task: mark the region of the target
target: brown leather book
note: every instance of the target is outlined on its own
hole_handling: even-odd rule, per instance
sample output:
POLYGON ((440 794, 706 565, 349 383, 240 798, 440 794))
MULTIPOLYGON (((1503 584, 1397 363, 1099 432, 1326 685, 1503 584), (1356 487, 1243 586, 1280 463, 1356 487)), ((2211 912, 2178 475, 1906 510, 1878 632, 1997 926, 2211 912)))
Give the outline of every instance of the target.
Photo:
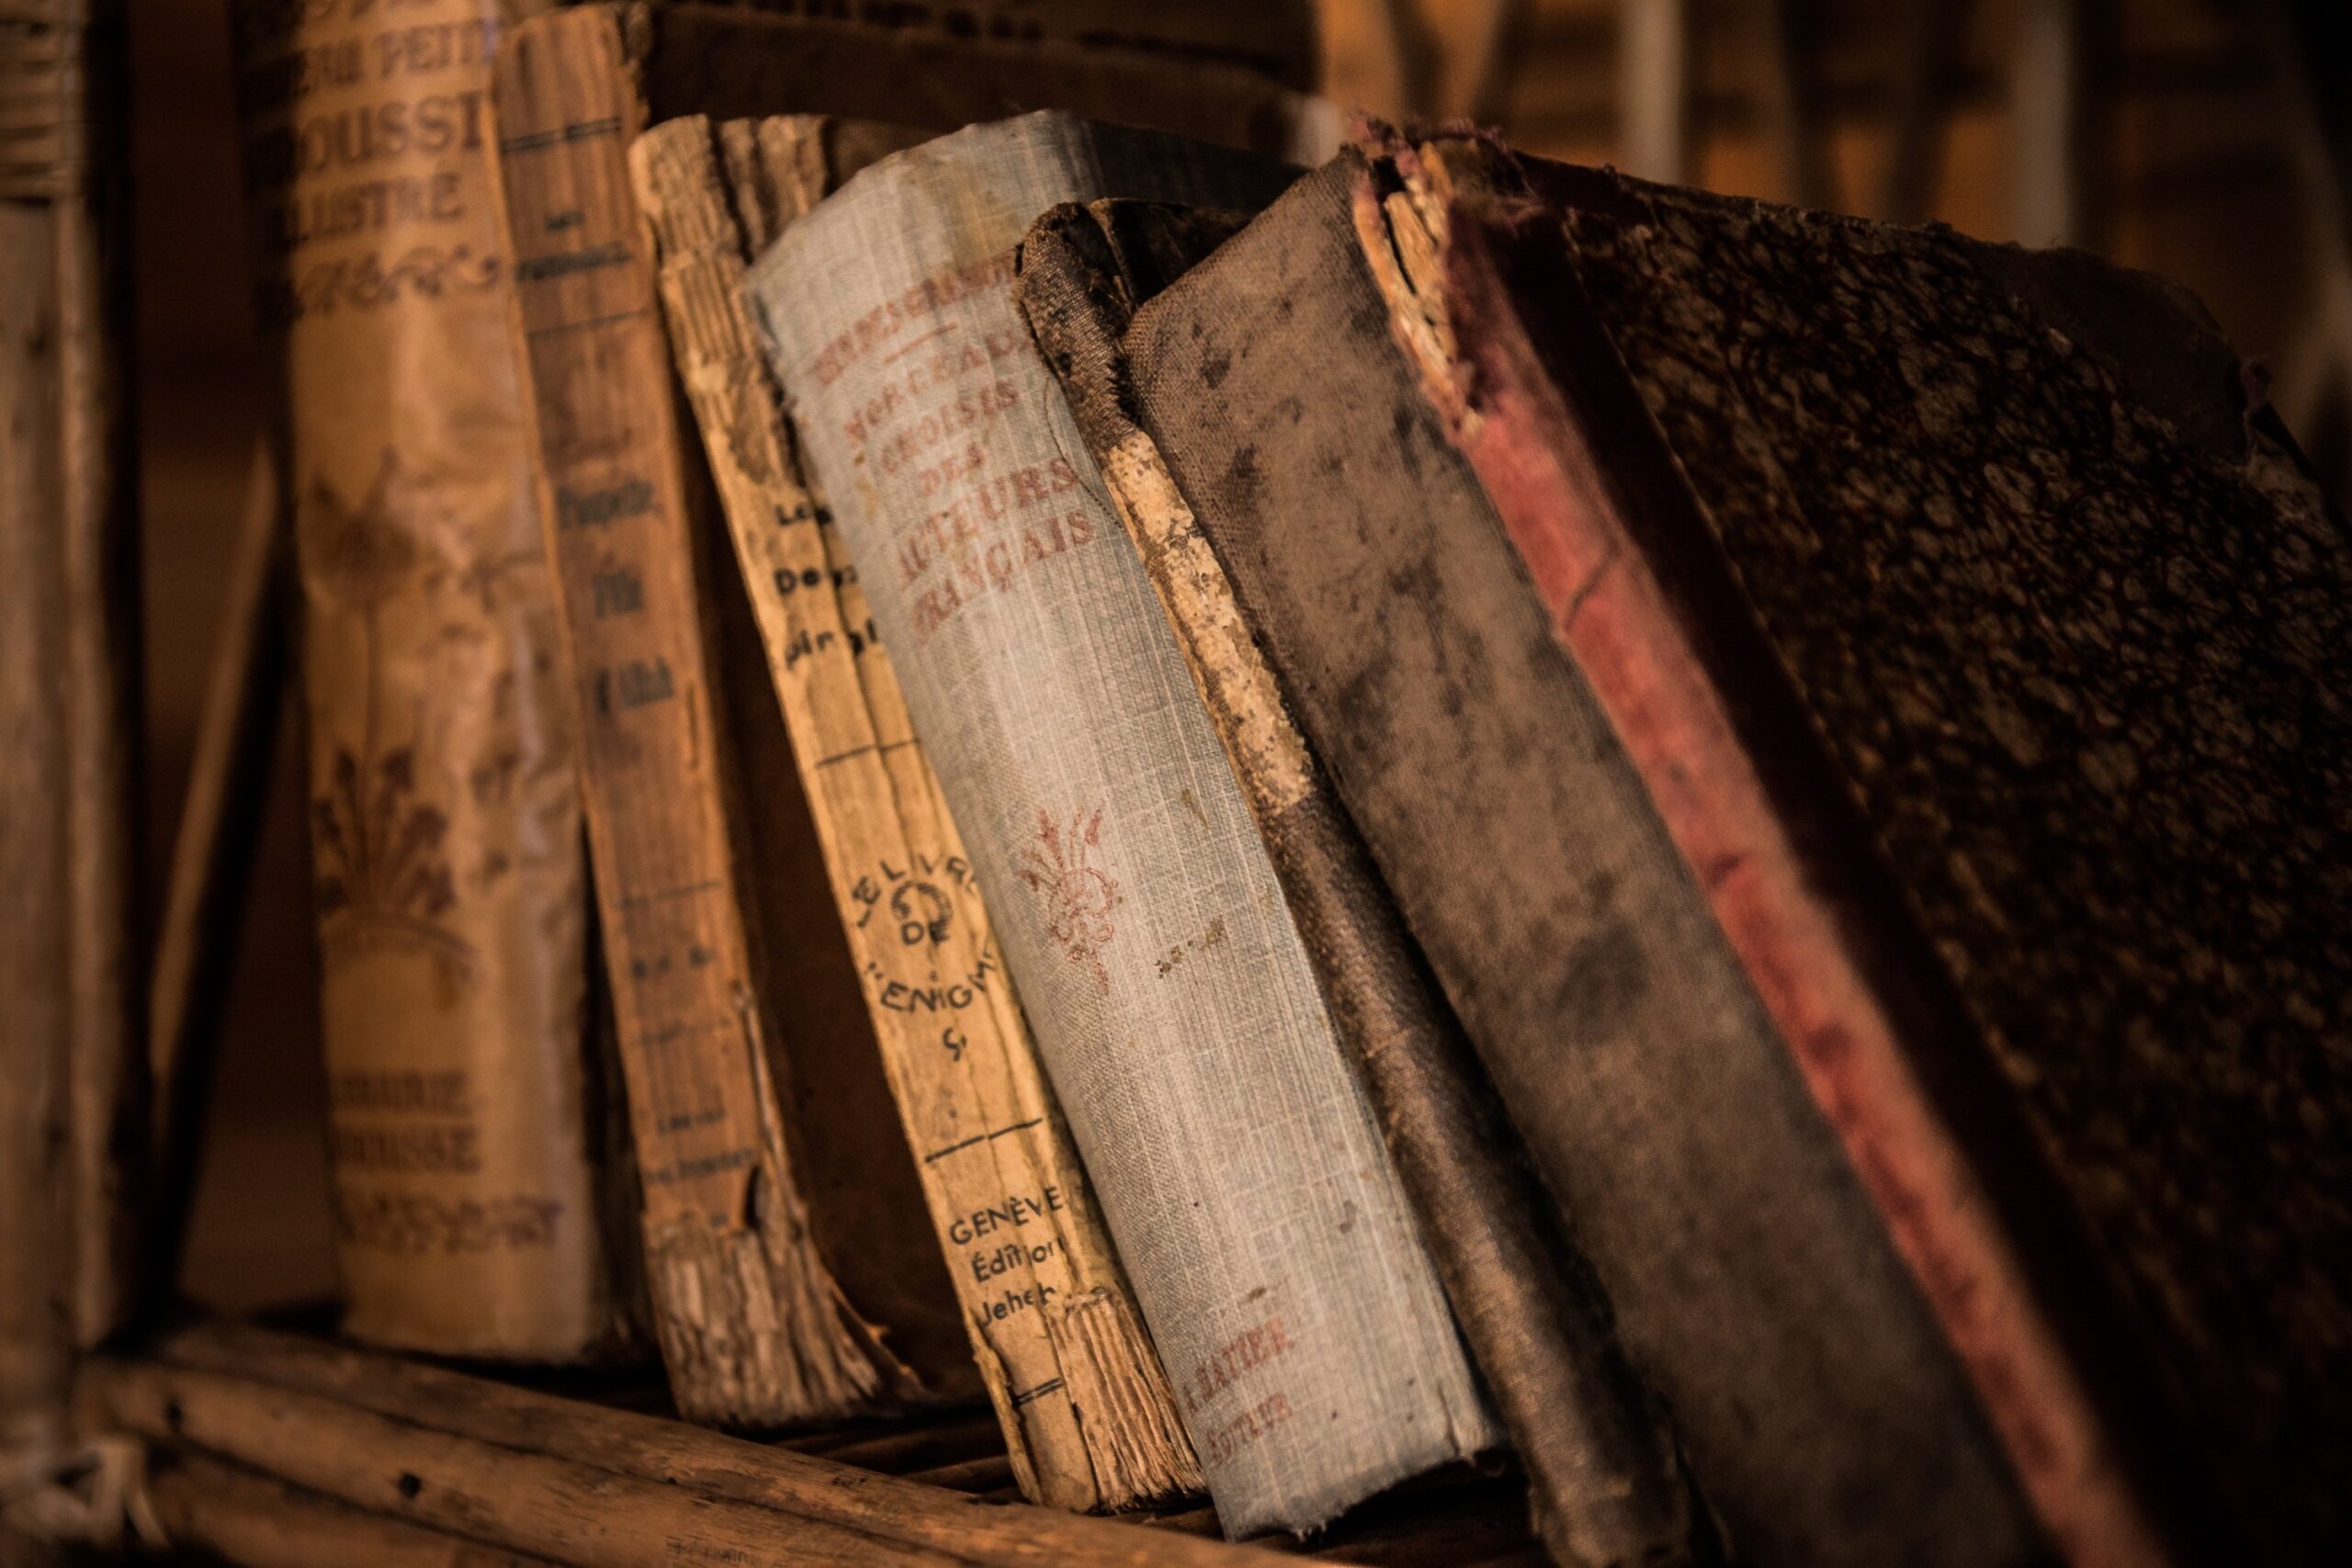
POLYGON ((1432 399, 1494 501, 1562 643, 1574 654, 1714 915, 1961 1361, 2045 1530, 2075 1562, 2331 1561, 2352 1545, 2352 1159, 2336 1130, 2352 1100, 2345 979, 2352 973, 2352 737, 2341 652, 2352 615, 2344 528, 2207 315, 2182 289, 2070 251, 2041 254, 1664 189, 1454 143, 1396 152, 1403 191, 1359 185, 1359 229, 1432 399))
POLYGON ((2201 312, 2165 287, 2073 254, 2043 255, 1651 187, 1451 143, 1335 164, 1138 310, 1118 345, 1133 410, 1222 566, 1287 699, 1594 1267, 1631 1364, 1658 1393, 1735 1555, 1765 1563, 2326 1561, 2345 1543, 2347 1240, 2342 1140, 2346 882, 2343 535, 2201 312))
POLYGON ((862 110, 944 126, 1032 96, 1125 105, 1238 141, 1293 133, 1299 100, 1262 76, 1231 65, 1053 39, 1005 41, 700 6, 582 7, 523 27, 500 54, 496 96, 501 172, 550 548, 563 581, 567 656, 587 735, 587 809, 639 1155, 658 1330, 681 1407, 708 1419, 762 1426, 841 1414, 874 1403, 970 1393, 978 1382, 880 1066, 752 625, 691 443, 681 443, 649 238, 628 184, 626 148, 653 118, 702 107, 862 110))

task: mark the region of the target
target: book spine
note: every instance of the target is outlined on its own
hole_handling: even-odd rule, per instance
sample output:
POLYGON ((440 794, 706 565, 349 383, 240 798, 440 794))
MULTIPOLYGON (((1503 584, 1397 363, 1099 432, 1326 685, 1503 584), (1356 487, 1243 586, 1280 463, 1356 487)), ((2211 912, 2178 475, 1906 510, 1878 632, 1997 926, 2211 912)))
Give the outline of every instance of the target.
POLYGON ((582 789, 620 1049, 643 1189, 643 1230, 658 1335, 680 1410, 695 1419, 758 1427, 843 1416, 880 1400, 920 1396, 919 1381, 852 1307, 817 1247, 806 1191, 795 1168, 761 1012, 726 802, 726 768, 650 250, 628 188, 625 152, 643 121, 616 17, 594 8, 556 15, 518 30, 500 51, 492 86, 498 141, 495 194, 514 255, 514 302, 548 560, 556 578, 559 631, 582 738, 582 789))
POLYGON ((1043 115, 967 130, 877 164, 785 233, 752 279, 812 477, 829 497, 956 822, 962 828, 1046 1058, 1229 1531, 1313 1527, 1381 1486, 1486 1446, 1493 1432, 1367 1106, 1341 1055, 1272 872, 1175 643, 1011 298, 1012 247, 1039 211, 1116 191, 1189 204, 1255 207, 1280 186, 1269 171, 1186 143, 1043 115))
POLYGON ((609 1343, 616 1325, 584 1103, 584 893, 571 732, 552 681, 549 591, 536 541, 513 359, 504 336, 503 261, 487 206, 484 93, 495 34, 521 7, 469 0, 424 0, 390 17, 369 8, 243 5, 237 17, 243 174, 255 229, 258 312, 283 354, 282 404, 300 568, 335 1223, 351 1333, 378 1342, 448 1353, 537 1359, 577 1358, 609 1343))
POLYGON ((1363 841, 1300 731, 1226 572, 1150 435, 1137 425, 1119 342, 1136 301, 1165 273, 1182 271, 1224 236, 1205 216, 1101 203, 1048 213, 1023 240, 1016 292, 1046 361, 1053 367, 1193 672, 1297 920, 1339 1034, 1369 1092, 1443 1282, 1531 1481, 1538 1526, 1559 1562, 1668 1564, 1703 1560, 1705 1545, 1672 1436, 1606 1328, 1606 1307, 1527 1160, 1498 1099, 1403 925, 1363 841))
POLYGON ((977 1355, 1025 1496, 1078 1511, 1128 1507, 1199 1489, 1204 1483, 1003 968, 983 900, 830 516, 799 471, 780 402, 740 292, 751 243, 803 210, 857 165, 892 150, 895 141, 805 116, 714 126, 692 116, 653 129, 632 148, 631 172, 660 251, 660 284, 677 362, 725 505, 838 908, 863 977, 869 1013, 977 1355))

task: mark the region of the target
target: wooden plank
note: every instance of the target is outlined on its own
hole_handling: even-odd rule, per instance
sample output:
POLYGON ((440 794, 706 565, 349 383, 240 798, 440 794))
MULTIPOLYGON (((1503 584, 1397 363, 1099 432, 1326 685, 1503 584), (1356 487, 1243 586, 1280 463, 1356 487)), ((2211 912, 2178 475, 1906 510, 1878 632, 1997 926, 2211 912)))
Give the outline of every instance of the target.
POLYGON ((68 99, 59 107, 74 128, 52 213, 56 245, 61 561, 63 616, 59 645, 65 690, 70 1032, 66 1071, 73 1136, 67 1179, 73 1205, 72 1306, 74 1343, 85 1349, 107 1338, 133 1315, 143 1286, 141 1238, 148 1144, 146 1055, 141 1023, 145 977, 137 930, 135 811, 140 804, 141 663, 128 374, 127 217, 123 167, 122 5, 119 0, 82 0, 73 8, 68 99))
POLYGON ((1495 124, 1506 118, 1511 84, 1525 65, 1523 44, 1533 0, 1457 0, 1438 9, 1428 24, 1440 31, 1442 43, 1441 70, 1433 108, 1444 116, 1467 118, 1482 124, 1495 124))
MULTIPOLYGON (((62 1440, 61 1400, 70 1359, 70 1317, 59 1297, 70 1214, 60 1202, 62 1154, 68 1141, 64 1066, 71 1016, 63 977, 69 955, 65 841, 65 700, 53 658, 62 622, 54 356, 53 229, 47 205, 0 200, 0 886, 7 888, 8 911, 0 921, 0 1464, 36 1474, 62 1440)), ((22 1540, 0 1529, 0 1565, 34 1561, 22 1540)))
POLYGON ((2081 243, 2084 224, 2082 122, 2083 19, 2081 0, 2024 0, 2020 9, 2012 91, 2014 191, 2012 238, 2030 246, 2081 243))
POLYGON ((411 1523, 364 1512, 279 1481, 196 1453, 156 1454, 147 1483, 147 1503, 171 1548, 192 1548, 243 1568, 345 1568, 359 1562, 374 1568, 549 1568, 552 1560, 503 1551, 411 1523))
POLYGON ((643 1568, 676 1561, 684 1542, 697 1555, 750 1568, 948 1568, 976 1560, 807 1517, 791 1518, 770 1509, 375 1414, 338 1401, 231 1375, 96 1357, 81 1369, 84 1399, 120 1430, 151 1441, 191 1445, 363 1510, 586 1568, 643 1568))
MULTIPOLYGON (((174 1333, 159 1342, 143 1370, 155 1374, 202 1371, 395 1424, 404 1429, 463 1435, 478 1447, 560 1461, 573 1471, 655 1483, 673 1495, 750 1505, 780 1518, 866 1534, 884 1548, 977 1563, 1012 1565, 1097 1564, 1103 1568, 1235 1568, 1278 1560, 1263 1551, 1017 1505, 981 1506, 952 1493, 652 1416, 579 1404, 418 1364, 234 1324, 207 1323, 174 1333)), ((114 1377, 141 1368, 116 1361, 114 1377)))
POLYGON ((1686 183, 1694 166, 1695 53, 1693 0, 1623 0, 1621 7, 1619 110, 1621 118, 1620 162, 1629 173, 1666 183, 1686 183))
POLYGON ((1889 152, 1877 215, 1889 221, 1915 224, 1927 219, 1939 178, 1945 119, 1951 97, 1952 76, 1963 39, 1969 0, 1905 0, 1889 152))
POLYGON ((1782 197, 1797 206, 1818 209, 1834 203, 1815 56, 1821 41, 1816 33, 1817 19, 1809 0, 1767 0, 1758 21, 1762 28, 1766 69, 1762 72, 1764 105, 1781 169, 1782 197))
POLYGON ((51 13, 15 8, 0 19, 0 194, 6 197, 0 269, 6 271, 5 491, 0 491, 0 527, 11 536, 0 614, 24 646, 9 645, 13 686, 5 705, 7 781, 0 800, 22 842, 7 846, 15 931, 0 971, 26 1018, 0 1021, 10 1037, 9 1076, 27 1075, 15 1111, 42 1121, 40 1188, 23 1200, 47 1211, 41 1224, 8 1228, 24 1291, 45 1290, 69 1345, 94 1345, 127 1320, 138 1288, 136 1204, 144 1156, 144 1057, 135 1045, 131 876, 140 674, 122 353, 121 188, 117 157, 120 19, 118 0, 77 0, 51 13))

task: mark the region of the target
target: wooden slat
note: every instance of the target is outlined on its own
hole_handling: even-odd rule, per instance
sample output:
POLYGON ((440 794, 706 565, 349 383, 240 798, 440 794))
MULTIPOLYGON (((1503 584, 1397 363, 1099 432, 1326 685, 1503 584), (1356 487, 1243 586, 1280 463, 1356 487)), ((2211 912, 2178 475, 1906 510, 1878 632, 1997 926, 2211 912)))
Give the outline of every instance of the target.
MULTIPOLYGON (((71 1348, 71 1312, 62 1299, 70 1212, 61 1201, 62 1155, 70 1142, 64 1072, 71 1021, 65 972, 69 957, 64 799, 67 781, 66 706, 54 660, 62 618, 56 399, 53 227, 46 207, 0 200, 0 883, 9 901, 0 921, 0 1476, 33 1475, 62 1440, 61 1401, 71 1348)), ((0 1528, 0 1565, 25 1561, 27 1550, 0 1528)))
POLYGON ((1765 0, 1760 18, 1767 65, 1761 75, 1764 104, 1781 168, 1781 197, 1795 205, 1817 209, 1834 204, 1815 54, 1819 44, 1812 0, 1765 0))
POLYGON ((2084 22, 2081 0, 2025 0, 2020 11, 2013 87, 2013 239, 2031 246, 2081 243, 2084 224, 2083 74, 2084 22))
POLYGON ((1961 51, 1968 0, 1904 0, 1890 147, 1877 215, 1890 222, 1913 223, 1926 220, 1934 197, 1956 55, 1961 51))
POLYGON ((270 446, 257 440, 242 527, 224 601, 220 638, 198 729, 189 779, 168 879, 149 987, 149 1070, 154 1092, 156 1201, 149 1239, 153 1279, 175 1280, 195 1184, 198 1145, 248 879, 266 807, 266 780, 285 703, 289 616, 286 513, 270 446))
POLYGON ((130 406, 121 117, 125 109, 120 0, 76 0, 74 51, 63 109, 74 127, 67 154, 79 163, 56 202, 58 373, 63 627, 54 656, 62 664, 66 701, 69 965, 72 1027, 67 1070, 73 1141, 68 1175, 74 1213, 73 1303, 74 1342, 84 1348, 104 1340, 128 1321, 140 1303, 148 1121, 146 1058, 141 1025, 145 976, 138 935, 134 818, 141 792, 142 680, 130 406))
POLYGON ((197 1550, 243 1568, 548 1568, 552 1560, 502 1551, 417 1525, 367 1513, 264 1475, 197 1454, 158 1453, 148 1479, 148 1503, 171 1548, 197 1550))
POLYGON ((1622 118, 1620 162, 1630 173, 1666 183, 1683 183, 1694 165, 1694 0, 1621 0, 1619 111, 1622 118))
POLYGON ((803 1452, 818 1454, 838 1463, 885 1473, 899 1474, 1004 1453, 1003 1430, 992 1415, 972 1419, 904 1427, 898 1430, 863 1431, 853 1428, 850 1441, 829 1443, 823 1434, 785 1445, 803 1452))
MULTIPOLYGON (((587 1568, 638 1568, 674 1561, 679 1542, 692 1542, 702 1556, 748 1568, 949 1568, 976 1560, 804 1516, 789 1517, 767 1508, 381 1416, 342 1402, 231 1375, 107 1357, 85 1361, 80 1378, 85 1401, 120 1430, 153 1442, 195 1447, 368 1512, 587 1568)), ((552 1427, 572 1418, 568 1413, 546 1418, 552 1427)))
MULTIPOLYGON (((297 1441, 280 1464, 256 1457, 259 1431, 312 1426, 345 1443, 356 1429, 444 1461, 450 1456, 434 1438, 458 1440, 473 1464, 495 1463, 499 1494, 521 1497, 520 1473, 601 1523, 634 1510, 650 1495, 689 1499, 697 1509, 755 1508, 774 1539, 796 1539, 805 1528, 820 1544, 859 1536, 873 1561, 949 1562, 1006 1565, 1091 1564, 1105 1568, 1230 1568, 1273 1560, 1271 1553, 1107 1520, 1019 1506, 981 1506, 953 1493, 656 1417, 571 1402, 410 1362, 245 1326, 211 1322, 165 1337, 148 1360, 103 1362, 93 1372, 135 1431, 157 1427, 166 1385, 203 1393, 247 1463, 340 1495, 334 1474, 297 1441)), ((346 1445, 344 1462, 376 1477, 360 1505, 411 1509, 418 1500, 386 1495, 388 1457, 346 1445)), ((557 1538, 535 1535, 508 1543, 548 1551, 557 1538)), ((488 1484, 461 1468, 447 1474, 478 1493, 488 1484)))

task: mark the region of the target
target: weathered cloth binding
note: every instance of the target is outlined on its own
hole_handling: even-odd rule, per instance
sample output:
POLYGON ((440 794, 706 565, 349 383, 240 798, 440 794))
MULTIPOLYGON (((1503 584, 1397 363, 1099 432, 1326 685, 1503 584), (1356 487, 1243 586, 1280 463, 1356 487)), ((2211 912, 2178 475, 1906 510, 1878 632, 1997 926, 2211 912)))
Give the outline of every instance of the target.
POLYGON ((1351 1076, 1262 843, 1144 570, 1012 299, 1012 249, 1045 209, 1115 191, 1193 205, 1255 206, 1282 188, 1284 173, 1189 142, 1042 115, 967 129, 868 168, 786 234, 751 277, 814 478, 828 495, 996 918, 998 933, 1229 1530, 1315 1527, 1370 1493, 1496 1440, 1449 1314, 1363 1092, 1351 1076))

